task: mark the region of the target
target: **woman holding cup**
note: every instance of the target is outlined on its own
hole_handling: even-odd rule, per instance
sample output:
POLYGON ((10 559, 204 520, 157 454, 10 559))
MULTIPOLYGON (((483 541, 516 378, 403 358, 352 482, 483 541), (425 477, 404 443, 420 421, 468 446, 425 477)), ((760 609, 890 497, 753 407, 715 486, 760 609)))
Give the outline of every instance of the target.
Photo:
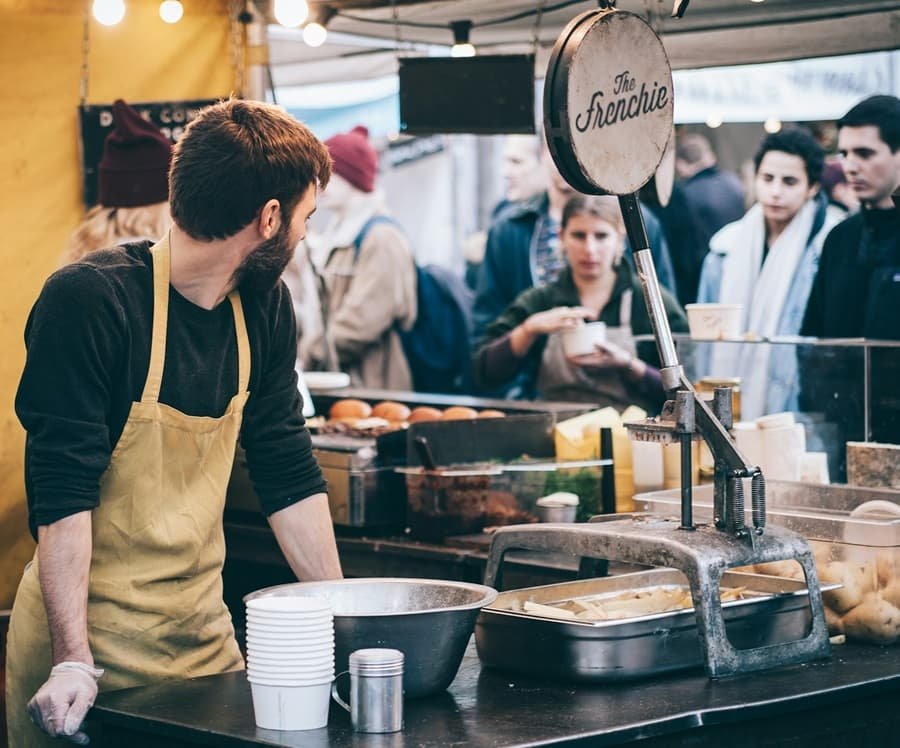
MULTIPOLYGON (((664 399, 653 342, 636 347, 633 336, 652 332, 639 281, 623 258, 625 233, 624 224, 616 198, 578 195, 567 202, 562 215, 560 241, 567 265, 555 282, 523 292, 490 326, 474 357, 475 378, 482 387, 497 388, 516 382, 521 385, 520 397, 587 402, 623 409, 632 403, 656 412, 664 399)), ((675 332, 687 330, 686 318, 674 298, 663 289, 663 296, 671 327, 675 332)))

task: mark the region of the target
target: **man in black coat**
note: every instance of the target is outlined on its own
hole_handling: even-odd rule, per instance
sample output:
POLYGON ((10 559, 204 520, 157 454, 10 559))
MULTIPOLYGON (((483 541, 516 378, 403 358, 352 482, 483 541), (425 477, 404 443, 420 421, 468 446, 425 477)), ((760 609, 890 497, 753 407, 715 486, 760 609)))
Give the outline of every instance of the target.
MULTIPOLYGON (((861 202, 861 210, 835 227, 824 243, 819 269, 808 303, 801 331, 803 335, 834 338, 861 337, 877 340, 900 340, 900 214, 890 198, 900 180, 900 98, 878 94, 858 103, 838 123, 838 145, 846 178, 861 202)), ((863 361, 850 362, 846 353, 842 366, 819 365, 807 375, 804 389, 819 410, 824 407, 831 420, 844 420, 850 437, 900 442, 900 348, 873 348, 870 363, 871 388, 869 433, 862 433, 863 361), (850 385, 848 396, 835 398, 829 387, 839 371, 843 371, 850 385)))

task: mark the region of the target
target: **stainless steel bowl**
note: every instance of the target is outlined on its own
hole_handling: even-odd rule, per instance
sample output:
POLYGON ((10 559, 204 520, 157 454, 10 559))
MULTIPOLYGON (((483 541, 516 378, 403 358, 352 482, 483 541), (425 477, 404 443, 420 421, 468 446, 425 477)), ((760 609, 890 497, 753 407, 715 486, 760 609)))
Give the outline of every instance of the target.
POLYGON ((402 578, 361 578, 330 581, 287 584, 262 589, 245 596, 244 601, 260 597, 285 596, 314 596, 327 598, 333 607, 335 631, 335 665, 337 672, 347 670, 349 654, 358 649, 374 647, 400 649, 405 655, 404 692, 407 699, 425 696, 447 689, 456 675, 480 609, 494 601, 498 593, 494 589, 481 585, 461 582, 402 578))

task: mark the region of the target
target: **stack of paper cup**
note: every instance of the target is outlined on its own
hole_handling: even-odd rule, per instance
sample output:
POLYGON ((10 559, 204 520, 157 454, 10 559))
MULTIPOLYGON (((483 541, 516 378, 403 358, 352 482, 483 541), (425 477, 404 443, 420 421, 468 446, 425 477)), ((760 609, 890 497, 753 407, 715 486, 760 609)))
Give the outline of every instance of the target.
POLYGON ((246 616, 247 675, 250 682, 256 723, 261 728, 281 730, 307 730, 325 727, 327 723, 331 683, 334 679, 334 639, 333 616, 330 603, 323 599, 293 596, 256 598, 248 601, 246 616))

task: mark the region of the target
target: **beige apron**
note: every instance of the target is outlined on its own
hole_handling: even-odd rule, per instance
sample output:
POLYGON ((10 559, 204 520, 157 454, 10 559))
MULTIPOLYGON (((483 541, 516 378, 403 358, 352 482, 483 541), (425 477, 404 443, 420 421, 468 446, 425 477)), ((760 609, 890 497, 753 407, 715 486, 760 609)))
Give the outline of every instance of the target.
MULTIPOLYGON (((621 410, 631 404, 641 404, 639 395, 630 388, 621 373, 615 370, 586 372, 584 368, 570 363, 567 359, 563 347, 561 334, 550 334, 542 356, 536 387, 544 400, 597 403, 600 407, 611 406, 621 410)), ((631 312, 633 293, 631 289, 625 289, 620 298, 619 326, 607 326, 606 333, 607 340, 635 355, 636 350, 631 327, 631 312)))
MULTIPOLYGON (((221 573, 225 552, 222 517, 226 490, 249 389, 250 347, 240 297, 236 290, 228 296, 233 310, 239 360, 238 389, 221 418, 188 416, 158 401, 164 366, 169 292, 170 249, 167 237, 152 248, 154 283, 154 315, 149 370, 141 401, 133 403, 127 421, 100 483, 100 503, 92 512, 93 551, 90 570, 87 616, 90 646, 97 666, 107 671, 98 683, 101 691, 131 687, 164 679, 196 677, 244 667, 227 607, 223 604, 221 573)), ((39 583, 37 554, 25 571, 16 596, 10 624, 7 670, 7 708, 11 748, 61 745, 32 726, 25 704, 48 677, 51 666, 48 625, 39 583)))

